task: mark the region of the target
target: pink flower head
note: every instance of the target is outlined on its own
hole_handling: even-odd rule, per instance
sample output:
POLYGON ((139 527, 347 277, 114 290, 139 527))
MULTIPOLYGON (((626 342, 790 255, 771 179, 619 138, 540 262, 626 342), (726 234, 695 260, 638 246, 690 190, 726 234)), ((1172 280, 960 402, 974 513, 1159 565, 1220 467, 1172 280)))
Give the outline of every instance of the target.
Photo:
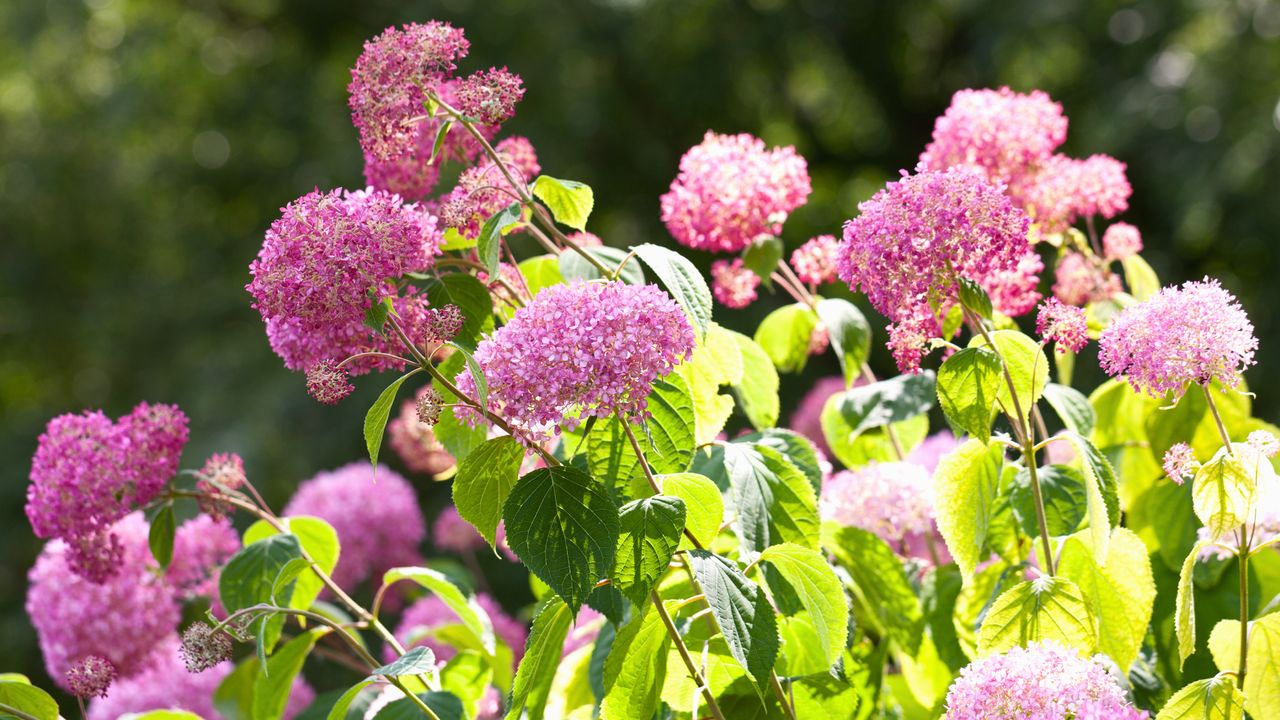
POLYGON ((1206 277, 1202 282, 1186 282, 1180 287, 1167 287, 1141 303, 1126 308, 1101 335, 1099 359, 1104 370, 1112 376, 1125 375, 1134 388, 1157 398, 1170 390, 1180 394, 1189 382, 1205 386, 1216 380, 1226 387, 1236 387, 1240 382, 1239 374, 1253 364, 1257 342, 1251 322, 1237 300, 1216 281, 1206 277))
MULTIPOLYGON (((457 651, 453 646, 428 637, 432 628, 459 623, 459 618, 437 595, 428 595, 416 601, 405 610, 395 631, 395 636, 406 648, 422 645, 432 648, 438 663, 443 664, 453 657, 457 651)), ((527 637, 527 627, 506 613, 495 599, 485 593, 476 593, 475 600, 488 616, 492 624, 496 637, 513 651, 515 664, 519 662, 523 654, 527 637)))
POLYGON ((905 462, 921 465, 931 474, 935 471, 942 457, 959 447, 960 443, 954 435, 948 430, 942 430, 927 437, 908 454, 905 462))
POLYGON ((96 655, 88 655, 68 669, 65 675, 66 685, 72 694, 82 699, 94 697, 106 697, 108 689, 116 677, 116 669, 110 661, 96 655))
POLYGON ((480 123, 494 125, 500 124, 513 117, 516 104, 522 99, 525 91, 520 76, 510 72, 504 67, 475 72, 460 81, 456 89, 456 108, 464 115, 477 119, 480 123))
POLYGON ((1055 341, 1062 348, 1077 353, 1088 341, 1088 333, 1087 322, 1084 310, 1078 307, 1061 303, 1057 298, 1051 298, 1041 305, 1037 316, 1036 329, 1046 343, 1055 341))
POLYGON ((1127 209, 1132 189, 1127 179, 1125 164, 1106 155, 1095 155, 1083 160, 1056 155, 1047 161, 1020 195, 1034 221, 1050 232, 1061 232, 1081 218, 1097 215, 1110 218, 1127 209))
POLYGON ((374 469, 367 462, 357 461, 331 471, 319 473, 301 484, 285 508, 285 516, 309 515, 323 519, 335 528, 341 545, 341 555, 332 576, 340 586, 350 587, 394 567, 419 564, 421 558, 418 548, 425 536, 425 525, 414 489, 402 476, 383 466, 374 469))
POLYGON ((450 505, 445 507, 435 521, 432 527, 432 541, 437 549, 458 553, 466 553, 484 549, 487 545, 486 541, 472 525, 460 516, 455 506, 450 505))
POLYGON ((832 476, 823 486, 820 502, 821 516, 846 526, 856 526, 876 534, 902 554, 924 560, 931 560, 929 546, 932 541, 936 550, 945 550, 936 535, 932 479, 927 469, 920 465, 906 462, 870 463, 855 471, 842 471, 832 476))
POLYGON ((503 140, 495 149, 501 162, 501 167, 488 157, 482 158, 478 164, 462 172, 456 185, 442 200, 440 207, 441 218, 445 225, 468 238, 477 238, 484 223, 488 218, 515 202, 518 191, 510 182, 527 183, 533 180, 540 170, 535 150, 526 138, 512 137, 503 140))
POLYGON ((1039 89, 1025 95, 1003 87, 998 90, 968 89, 956 92, 947 111, 935 121, 932 140, 920 157, 921 166, 931 170, 942 170, 956 166, 970 166, 981 170, 991 182, 1008 184, 1015 183, 1045 161, 1066 139, 1068 122, 1060 105, 1039 89))
POLYGON ((578 231, 572 233, 567 236, 569 240, 579 247, 598 247, 603 246, 603 240, 597 235, 588 231, 578 231))
POLYGON ((793 252, 790 262, 798 277, 804 282, 819 285, 832 282, 837 278, 837 258, 839 242, 833 235, 819 235, 807 241, 793 252))
POLYGON ((1270 458, 1274 457, 1280 450, 1280 440, 1271 432, 1264 430, 1255 430, 1250 433, 1247 438, 1247 443, 1265 457, 1270 458))
POLYGON ((716 300, 727 307, 736 309, 745 308, 757 299, 757 288, 762 280, 751 270, 746 268, 741 257, 733 260, 717 260, 711 265, 712 290, 716 300))
POLYGON ((821 413, 830 397, 845 390, 845 379, 840 376, 829 376, 817 379, 810 389, 800 400, 790 419, 789 427, 796 432, 808 438, 823 455, 829 456, 833 454, 827 442, 821 424, 821 413))
POLYGON ((1162 467, 1168 478, 1180 486, 1188 479, 1194 476, 1200 466, 1193 449, 1186 442, 1180 442, 1170 447, 1165 453, 1162 460, 1162 467))
POLYGON ((177 528, 174 539, 173 557, 166 574, 169 581, 181 599, 190 600, 200 597, 218 599, 218 581, 220 569, 241 547, 240 535, 225 518, 217 518, 202 514, 184 522, 177 528))
POLYGON ((1143 720, 1148 716, 1136 710, 1127 702, 1124 692, 1099 659, 1083 658, 1076 650, 1048 641, 1031 643, 1026 647, 1015 647, 1004 653, 982 658, 961 669, 946 698, 946 719, 951 720, 1076 720, 1083 717, 1077 713, 1084 707, 1094 717, 1112 720, 1143 720))
MULTIPOLYGON (((571 429, 592 416, 607 418, 616 413, 631 417, 647 415, 647 398, 654 380, 672 370, 692 352, 695 342, 694 331, 681 308, 663 291, 655 285, 634 286, 618 282, 598 283, 577 282, 545 288, 528 304, 516 311, 510 321, 480 343, 474 355, 489 385, 489 402, 530 441, 539 442, 561 429, 571 429)), ((474 397, 475 385, 470 372, 464 371, 454 380, 463 392, 474 397)), ((473 423, 479 420, 475 412, 460 412, 459 417, 473 423)))
POLYGON ((440 395, 430 386, 425 386, 418 391, 416 399, 403 401, 400 412, 388 425, 389 444, 410 470, 429 475, 440 474, 454 465, 455 461, 436 437, 432 425, 422 421, 420 410, 426 400, 432 399, 435 403, 434 416, 438 418, 441 409, 439 403, 440 395))
POLYGON ((1109 260, 1121 260, 1136 255, 1142 251, 1143 243, 1140 231, 1133 225, 1122 222, 1117 222, 1110 225, 1103 234, 1102 240, 1105 257, 1109 260))
MULTIPOLYGON (((383 338, 365 325, 367 311, 376 303, 390 298, 400 322, 411 338, 420 339, 427 298, 411 289, 398 296, 393 281, 406 273, 429 269, 440 251, 441 236, 433 216, 389 193, 373 190, 354 192, 336 190, 326 193, 314 191, 289 204, 267 232, 260 252, 249 268, 253 279, 246 287, 265 323, 271 346, 290 369, 305 370, 364 351, 400 351, 391 333, 383 338)), ((384 358, 362 358, 344 366, 352 374, 404 365, 384 358)), ((345 386, 335 377, 327 383, 336 389, 323 397, 338 397, 345 386)))
POLYGON ((592 643, 597 639, 599 632, 606 622, 606 618, 599 612, 587 606, 583 606, 579 610, 562 647, 562 658, 570 655, 575 651, 592 643))
POLYGON ((316 401, 328 405, 333 405, 338 403, 355 390, 354 386, 350 381, 350 377, 347 370, 339 367, 337 362, 331 359, 324 359, 308 367, 305 372, 307 393, 316 401))
POLYGON ((94 655, 111 662, 121 678, 130 676, 143 667, 157 643, 174 632, 180 619, 180 608, 170 584, 154 573, 148 544, 149 526, 139 511, 123 517, 111 530, 122 548, 115 574, 99 584, 74 572, 68 560, 68 545, 59 539, 47 544, 28 575, 29 584, 25 607, 37 634, 49 676, 61 683, 66 682, 65 673, 86 656, 94 655))
POLYGON ((462 30, 447 23, 433 21, 426 24, 408 24, 399 29, 393 27, 364 45, 364 49, 351 72, 352 78, 348 90, 353 122, 360 134, 361 145, 365 152, 377 159, 386 159, 410 153, 418 138, 418 125, 426 112, 427 93, 439 91, 441 85, 452 76, 458 60, 466 56, 470 46, 462 30))
POLYGON ((431 153, 434 147, 436 124, 429 122, 423 122, 419 125, 418 138, 410 152, 382 160, 366 152, 364 154, 364 175, 367 186, 400 196, 408 201, 415 202, 426 199, 437 186, 440 176, 440 157, 431 162, 431 153))
POLYGON ((690 248, 715 252, 736 252, 745 248, 760 235, 778 235, 788 215, 806 202, 812 190, 806 161, 791 147, 768 149, 763 141, 748 134, 720 135, 708 131, 701 143, 688 150, 680 160, 679 174, 661 200, 661 218, 674 238, 690 248))
POLYGON ((957 300, 959 276, 980 283, 992 296, 1014 294, 1001 286, 1010 281, 1035 287, 1020 269, 1028 257, 1027 218, 1002 192, 971 167, 957 167, 942 171, 923 170, 915 175, 905 174, 859 206, 860 215, 846 223, 837 261, 839 275, 852 289, 864 291, 873 306, 892 320, 890 345, 903 372, 916 370, 927 340, 942 334, 941 318, 957 300))
POLYGON ((1077 252, 1069 252, 1061 257, 1055 269, 1055 282, 1052 289, 1055 297, 1067 305, 1084 306, 1092 302, 1100 302, 1109 300, 1122 291, 1120 279, 1105 266, 1077 252))

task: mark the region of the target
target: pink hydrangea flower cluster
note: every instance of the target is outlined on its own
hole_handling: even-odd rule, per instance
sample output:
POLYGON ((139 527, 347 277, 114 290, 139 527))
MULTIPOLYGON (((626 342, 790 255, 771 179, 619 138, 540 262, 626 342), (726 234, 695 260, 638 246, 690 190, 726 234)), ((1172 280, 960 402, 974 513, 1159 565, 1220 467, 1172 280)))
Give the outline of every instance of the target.
POLYGON ((823 455, 829 457, 833 454, 827 442, 821 424, 821 413, 830 397, 845 390, 845 379, 840 376, 826 376, 818 379, 800 400, 790 418, 789 427, 796 432, 808 438, 823 455))
POLYGON ((833 235, 818 235, 807 241, 792 253, 790 261, 792 267, 802 282, 819 285, 831 282, 837 279, 837 261, 839 242, 833 235))
POLYGON ((175 532, 173 558, 167 570, 167 577, 180 599, 189 601, 199 597, 217 598, 218 594, 218 582, 220 569, 241 547, 240 536, 228 520, 203 514, 182 523, 175 532))
POLYGON ((1088 341, 1088 333, 1087 322, 1084 310, 1078 307, 1064 304, 1056 298, 1051 298, 1040 305, 1035 328, 1046 343, 1055 341, 1061 348, 1075 352, 1081 350, 1088 341))
MULTIPOLYGON (((616 413, 630 417, 645 415, 651 384, 689 356, 695 344, 695 333, 683 311, 664 291, 654 285, 634 286, 621 283, 573 283, 545 288, 527 305, 516 311, 510 321, 480 343, 474 355, 488 382, 490 405, 527 436, 521 439, 538 442, 563 429, 571 429, 590 416, 608 417, 616 413)), ((474 397, 475 385, 470 372, 464 371, 454 380, 463 392, 474 397)), ((460 409, 459 417, 469 422, 478 422, 478 413, 460 409)))
POLYGON ((435 418, 441 410, 438 404, 439 394, 430 386, 425 386, 419 390, 415 399, 402 402, 399 414, 388 424, 389 444, 410 470, 429 475, 436 475, 444 472, 454 465, 455 461, 436 437, 432 425, 422 421, 420 410, 423 400, 436 397, 435 418))
POLYGON ((52 419, 39 439, 31 468, 25 511, 38 538, 65 538, 70 546, 69 560, 87 577, 100 582, 110 577, 120 560, 120 545, 111 537, 110 526, 135 508, 157 497, 177 471, 182 451, 188 439, 188 419, 177 406, 142 403, 114 423, 100 411, 61 415, 52 419))
POLYGON ((931 475, 936 469, 942 457, 960 446, 959 440, 948 430, 942 430, 925 438, 922 442, 909 452, 906 458, 906 462, 923 466, 931 475))
POLYGON ((66 685, 72 694, 79 698, 85 699, 93 697, 106 697, 109 687, 116 678, 116 669, 111 662, 97 655, 89 655, 72 666, 65 674, 66 685))
POLYGON ((929 338, 942 335, 940 318, 957 300, 959 276, 979 283, 994 297, 1034 296, 1034 280, 1022 271, 1028 251, 1028 219, 997 186, 989 184, 980 172, 964 166, 940 171, 924 170, 891 183, 859 207, 859 216, 845 223, 844 236, 837 259, 839 276, 853 289, 864 291, 873 306, 892 320, 890 345, 902 372, 918 371, 920 356, 929 338), (1018 287, 1011 289, 1003 287, 1011 281, 1018 287))
POLYGON ((1025 647, 1016 647, 1002 654, 982 658, 963 668, 947 694, 945 719, 950 720, 1078 720, 1081 711, 1091 713, 1085 717, 1104 717, 1110 720, 1145 720, 1148 715, 1130 706, 1123 691, 1100 660, 1081 657, 1078 651, 1050 642, 1034 642, 1025 647))
POLYGON ((1084 306, 1092 302, 1101 302, 1111 299, 1122 291, 1120 279, 1102 264, 1077 252, 1069 252, 1060 258, 1055 269, 1055 282, 1052 288, 1054 296, 1067 305, 1084 306))
POLYGON ((1200 466, 1193 449, 1186 442, 1179 442, 1170 447, 1164 454, 1162 460, 1162 468, 1169 479, 1181 486, 1188 479, 1193 477, 1200 466))
POLYGON ((1268 431, 1264 430, 1256 430, 1249 433, 1246 442, 1258 452, 1266 458, 1273 458, 1280 450, 1280 438, 1268 431))
POLYGON ((812 190, 806 161, 791 147, 769 149, 762 140, 747 134, 721 135, 708 131, 701 143, 688 150, 680 160, 678 175, 661 199, 661 218, 674 238, 687 247, 715 252, 736 252, 745 248, 760 235, 778 235, 788 215, 806 202, 812 190))
POLYGON ((601 629, 607 621, 601 613, 587 606, 583 606, 579 610, 562 646, 562 658, 568 656, 577 650, 595 642, 601 629))
POLYGON ((925 467, 911 462, 870 463, 854 471, 847 470, 836 473, 824 483, 820 499, 821 516, 846 526, 855 526, 876 534, 905 556, 926 560, 932 560, 931 552, 946 553, 945 546, 937 535, 931 474, 925 467))
MULTIPOLYGON (((443 665, 458 652, 453 646, 437 641, 427 635, 430 629, 459 622, 459 618, 438 596, 428 595, 416 601, 404 611, 394 633, 397 639, 407 648, 423 645, 431 648, 438 663, 443 665)), ((508 615, 494 598, 485 593, 476 593, 475 601, 487 614, 492 624, 496 637, 513 651, 515 664, 519 662, 523 654, 528 633, 525 625, 508 615)))
POLYGON ((757 299, 757 290, 761 280, 753 271, 745 267, 742 258, 731 260, 719 260, 712 263, 710 270, 713 294, 716 300, 727 307, 736 309, 745 308, 757 299))
MULTIPOLYGON (((249 268, 253 279, 246 287, 265 323, 271 346, 290 369, 301 370, 368 350, 397 351, 394 338, 378 336, 365 323, 367 309, 389 297, 410 338, 419 338, 426 315, 426 297, 411 289, 398 296, 392 281, 408 272, 430 269, 440 251, 441 235, 433 216, 391 194, 375 190, 355 192, 336 190, 324 194, 316 190, 287 205, 268 231, 260 252, 249 268)), ((356 374, 404 364, 382 358, 363 358, 347 364, 347 371, 356 374)))
POLYGON ((331 575, 338 585, 350 588, 393 567, 421 564, 419 547, 426 534, 426 527, 413 487, 402 476, 382 465, 375 468, 361 460, 330 471, 321 472, 301 484, 285 508, 285 516, 310 515, 324 520, 335 528, 342 547, 338 563, 331 575))
POLYGON ((441 220, 447 228, 455 229, 466 238, 477 238, 483 225, 489 217, 517 201, 518 193, 502 170, 503 166, 516 182, 526 184, 534 179, 541 170, 534 147, 525 137, 513 136, 499 142, 495 149, 502 162, 502 167, 487 157, 461 174, 457 184, 442 200, 439 209, 441 220))
POLYGON ((604 244, 601 238, 597 235, 588 231, 579 231, 568 234, 567 239, 579 247, 600 247, 604 244))
POLYGON ((520 77, 504 67, 480 71, 474 73, 461 80, 456 89, 456 107, 462 114, 476 119, 483 124, 497 125, 513 117, 516 105, 522 98, 525 91, 520 77))
POLYGON ((1109 260, 1122 260, 1140 253, 1143 248, 1143 242, 1140 230, 1129 223, 1117 222, 1110 225, 1103 234, 1102 242, 1105 257, 1109 260))
POLYGON ((1167 287, 1141 303, 1126 308, 1101 335, 1099 359, 1104 370, 1112 376, 1125 375, 1134 388, 1155 397, 1171 391, 1181 393, 1190 382, 1206 386, 1215 380, 1226 387, 1236 387, 1240 381, 1239 374, 1253 364, 1257 343, 1252 324, 1236 299, 1215 280, 1189 281, 1178 287, 1167 287))
POLYGON ((1126 210, 1132 189, 1127 179, 1125 164, 1109 156, 1097 154, 1083 160, 1056 155, 1049 159, 1035 177, 1035 181, 1022 194, 1028 212, 1043 229, 1050 232, 1061 232, 1081 218, 1097 215, 1110 218, 1126 210))
POLYGON ((471 524, 461 517, 454 505, 449 505, 438 515, 432 526, 432 543, 438 549, 458 553, 468 553, 484 549, 487 545, 484 539, 471 524))
MULTIPOLYGON (((248 482, 243 460, 237 453, 214 453, 207 459, 205 464, 197 474, 196 488, 198 492, 212 494, 222 494, 235 491, 248 482)), ((231 511, 231 507, 225 503, 201 496, 198 500, 201 511, 215 518, 224 516, 231 511)))

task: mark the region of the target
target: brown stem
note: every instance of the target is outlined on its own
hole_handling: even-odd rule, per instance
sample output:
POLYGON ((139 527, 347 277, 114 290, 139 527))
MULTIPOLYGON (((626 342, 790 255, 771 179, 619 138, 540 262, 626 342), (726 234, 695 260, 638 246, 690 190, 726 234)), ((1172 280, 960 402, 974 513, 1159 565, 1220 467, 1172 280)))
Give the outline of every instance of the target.
POLYGON ((669 615, 666 610, 660 597, 656 591, 651 591, 651 600, 687 669, 703 697, 706 701, 709 709, 716 720, 726 720, 720 709, 716 700, 701 672, 690 655, 688 649, 669 615))

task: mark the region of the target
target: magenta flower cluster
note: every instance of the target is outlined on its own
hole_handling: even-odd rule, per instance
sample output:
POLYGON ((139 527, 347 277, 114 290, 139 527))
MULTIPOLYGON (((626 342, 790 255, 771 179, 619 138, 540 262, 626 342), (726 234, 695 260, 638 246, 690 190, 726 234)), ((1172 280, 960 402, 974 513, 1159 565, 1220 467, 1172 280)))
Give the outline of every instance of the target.
POLYGON ((927 560, 931 559, 930 545, 934 552, 946 552, 945 546, 937 535, 931 474, 924 466, 910 462, 870 463, 855 470, 845 470, 832 475, 823 485, 820 500, 821 516, 842 525, 859 527, 875 534, 904 556, 927 560))
POLYGON ((1110 218, 1126 210, 1132 189, 1127 179, 1125 164, 1106 155, 1094 155, 1082 160, 1058 155, 1051 158, 1037 174, 1034 182, 1022 195, 1028 211, 1039 225, 1049 232, 1061 232, 1081 218, 1097 215, 1110 218))
MULTIPOLYGON (((616 282, 575 283, 544 288, 528 305, 516 311, 510 321, 480 343, 474 355, 488 382, 490 404, 530 441, 540 441, 563 429, 572 429, 590 416, 607 417, 616 413, 629 417, 645 415, 652 381, 669 372, 692 352, 695 342, 694 331, 682 310, 664 291, 654 285, 634 286, 616 282)), ((476 387, 469 371, 463 371, 455 381, 463 392, 474 397, 476 387)), ((463 410, 458 414, 469 422, 477 422, 476 413, 463 410)))
POLYGON ((1110 300, 1122 291, 1120 278, 1094 257, 1089 257, 1077 252, 1068 252, 1060 258, 1055 269, 1055 282, 1052 288, 1053 295, 1066 304, 1081 307, 1093 302, 1110 300))
POLYGON ((1056 342, 1060 348, 1074 352, 1081 350, 1088 343, 1088 330, 1085 312, 1079 307, 1064 304, 1056 298, 1051 298, 1040 305, 1037 316, 1036 325, 1037 333, 1041 335, 1045 343, 1056 342))
POLYGON ((762 280, 753 271, 745 267, 744 262, 740 257, 732 260, 718 260, 712 263, 710 270, 713 295, 718 302, 730 308, 738 309, 748 307, 757 297, 757 289, 762 280))
POLYGON ((1168 478, 1180 486, 1188 479, 1193 478, 1200 465, 1191 446, 1183 441, 1171 446, 1164 454, 1162 460, 1162 468, 1168 478))
MULTIPOLYGON (((1036 298, 1034 276, 1025 272, 1029 248, 1027 238, 1028 220, 1023 212, 1014 207, 998 186, 992 185, 979 172, 964 166, 941 171, 922 171, 893 182, 859 206, 859 216, 847 222, 837 261, 839 277, 855 290, 864 292, 873 306, 892 320, 890 345, 902 372, 916 372, 927 340, 942 335, 941 318, 957 300, 958 278, 966 278, 982 285, 993 298, 1017 298, 1021 303, 1036 298)), ((1005 308, 1012 315, 1031 307, 1005 308)))
POLYGON ((688 150, 680 160, 678 175, 661 199, 661 218, 674 238, 687 247, 715 252, 738 252, 762 235, 778 235, 788 215, 806 202, 812 190, 806 162, 792 147, 768 149, 763 141, 748 134, 720 135, 708 131, 701 143, 688 150))
POLYGON ((1050 642, 1034 642, 1025 647, 1015 647, 1005 653, 982 658, 963 668, 948 692, 945 719, 950 720, 1075 720, 1082 717, 1097 717, 1112 720, 1146 720, 1147 713, 1134 709, 1127 701, 1123 690, 1099 660, 1081 657, 1078 651, 1050 642))
MULTIPOLYGON (((426 317, 426 298, 410 289, 399 295, 392 281, 409 272, 429 269, 440 251, 441 236, 434 216, 413 205, 405 205, 399 197, 378 190, 358 191, 335 190, 327 193, 314 191, 287 205, 268 231, 260 252, 249 268, 253 279, 246 287, 265 323, 270 344, 290 369, 303 370, 365 351, 396 351, 394 340, 376 334, 365 324, 366 312, 375 303, 389 299, 410 337, 417 340, 426 317)), ((356 374, 379 368, 401 366, 396 361, 383 358, 362 358, 348 364, 345 369, 356 374)))
POLYGON ((523 185, 531 182, 541 169, 533 146, 525 137, 513 136, 503 140, 495 147, 501 166, 487 156, 474 166, 463 171, 456 186, 442 198, 439 209, 442 224, 468 238, 477 238, 484 223, 489 217, 517 201, 521 190, 512 183, 523 185))
POLYGON ((791 266, 802 282, 818 285, 833 282, 837 277, 837 262, 839 242, 833 235, 820 235, 810 239, 793 252, 790 259, 791 266))
MULTIPOLYGON (((429 637, 429 629, 459 623, 459 617, 436 595, 429 595, 418 600, 405 609, 395 630, 395 637, 407 648, 423 645, 431 648, 440 664, 445 663, 458 652, 454 647, 429 637)), ((524 625, 506 613, 498 602, 491 596, 485 593, 476 593, 475 601, 490 619, 496 637, 513 651, 515 663, 518 663, 524 652, 528 631, 524 625)))
POLYGON ((483 124, 496 125, 510 119, 514 114, 516 104, 521 100, 525 93, 520 76, 510 72, 505 67, 476 72, 463 79, 456 88, 456 107, 463 114, 477 120, 483 124))
POLYGON ((454 505, 447 505, 437 517, 432 525, 432 543, 437 549, 461 554, 483 550, 486 546, 486 542, 473 525, 462 518, 454 505))
POLYGON ((1107 227, 1102 239, 1104 254, 1108 260, 1123 260, 1140 253, 1143 248, 1143 242, 1140 231, 1133 225, 1122 222, 1115 222, 1107 227))
POLYGON ((440 474, 454 465, 455 461, 436 437, 431 425, 422 420, 422 410, 434 407, 433 415, 428 417, 438 417, 440 410, 439 395, 429 384, 418 391, 416 399, 404 401, 397 416, 387 426, 390 446, 410 470, 429 475, 440 474), (436 403, 434 406, 424 405, 424 401, 429 399, 436 403))
POLYGON ((1243 371, 1253 364, 1257 343, 1252 324, 1236 299, 1215 280, 1189 281, 1178 287, 1167 287, 1141 303, 1126 308, 1101 335, 1099 359, 1104 371, 1113 376, 1124 375, 1135 389, 1155 397, 1171 392, 1180 394, 1191 383, 1206 386, 1215 381, 1226 387, 1237 387, 1243 371))

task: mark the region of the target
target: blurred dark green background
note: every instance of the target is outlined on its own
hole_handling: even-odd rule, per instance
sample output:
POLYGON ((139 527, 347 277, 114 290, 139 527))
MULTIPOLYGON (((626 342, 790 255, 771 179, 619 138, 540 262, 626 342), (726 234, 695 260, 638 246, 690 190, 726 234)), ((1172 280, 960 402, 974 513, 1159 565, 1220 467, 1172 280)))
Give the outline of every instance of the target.
MULTIPOLYGON (((1259 329, 1263 359, 1280 336, 1275 276, 1280 259, 1280 4, 1266 0, 1061 1, 1050 3, 661 0, 396 2, 385 0, 12 0, 0 4, 0 350, 0 669, 43 675, 33 632, 22 613, 26 571, 39 548, 22 513, 29 461, 38 433, 51 415, 96 406, 116 416, 140 399, 181 403, 193 420, 188 467, 215 450, 238 450, 271 501, 281 504, 294 484, 315 471, 361 457, 360 421, 377 382, 363 382, 360 395, 335 409, 318 406, 271 352, 243 287, 263 232, 281 205, 315 186, 362 185, 359 150, 346 106, 347 71, 365 40, 390 24, 438 17, 465 26, 474 48, 465 69, 504 64, 523 75, 529 92, 509 130, 531 137, 548 174, 587 181, 597 192, 593 228, 612 245, 668 239, 658 219, 658 198, 673 177, 679 156, 707 130, 755 132, 775 144, 795 144, 810 163, 815 195, 786 227, 790 247, 819 232, 833 232, 887 178, 912 165, 954 89, 973 86, 1040 87, 1063 103, 1071 122, 1067 153, 1107 152, 1127 162, 1135 193, 1127 219, 1142 227, 1151 262, 1165 282, 1213 274, 1238 293, 1259 329)), ((1248 375, 1263 417, 1280 420, 1280 380, 1255 369, 1248 375)), ((724 322, 742 327, 781 299, 774 298, 741 315, 717 311, 724 322)), ((449 490, 443 484, 423 490, 429 504, 439 505, 449 490)), ((789 378, 786 397, 793 401, 803 382, 789 378)))

